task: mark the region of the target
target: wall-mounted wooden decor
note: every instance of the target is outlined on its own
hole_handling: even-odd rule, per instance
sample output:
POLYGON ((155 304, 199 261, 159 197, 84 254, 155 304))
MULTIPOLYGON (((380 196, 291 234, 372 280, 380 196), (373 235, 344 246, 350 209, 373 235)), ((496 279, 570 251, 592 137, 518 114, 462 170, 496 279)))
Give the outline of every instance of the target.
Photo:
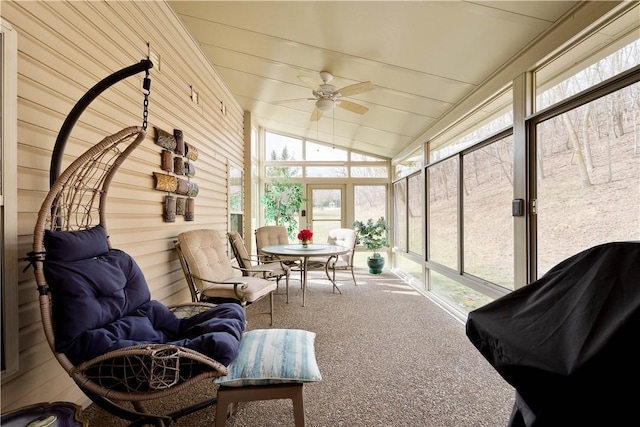
POLYGON ((163 150, 161 154, 161 169, 168 172, 173 172, 174 170, 174 163, 173 154, 171 151, 167 150, 163 150))
POLYGON ((187 221, 194 221, 194 199, 192 198, 187 198, 186 201, 186 211, 184 217, 186 222, 187 221))
POLYGON ((175 153, 180 156, 184 156, 185 154, 185 145, 183 136, 183 132, 179 129, 174 129, 174 137, 176 141, 176 144, 175 153))
POLYGON ((185 215, 186 211, 186 200, 188 199, 181 197, 177 197, 176 202, 176 215, 185 215))
POLYGON ((185 162, 182 157, 175 157, 174 160, 173 170, 176 175, 183 176, 185 175, 185 162))
POLYGON ((171 175, 155 172, 154 171, 155 183, 155 189, 160 191, 171 192, 176 192, 178 186, 178 182, 176 177, 171 175))
POLYGON ((164 199, 164 206, 163 217, 165 222, 175 222, 176 214, 176 196, 166 195, 164 199))
POLYGON ((192 145, 185 142, 182 130, 174 129, 172 134, 155 126, 155 144, 162 147, 160 167, 166 173, 154 172, 155 184, 155 189, 167 193, 163 201, 163 222, 175 222, 176 215, 182 215, 185 221, 193 221, 195 205, 194 198, 199 194, 199 187, 197 183, 190 181, 195 176, 196 170, 193 163, 198 157, 198 150, 192 145), (185 197, 177 197, 169 193, 174 193, 185 197))
POLYGON ((187 159, 195 161, 198 157, 198 150, 190 144, 189 143, 185 143, 185 148, 186 150, 185 155, 187 159))
POLYGON ((155 131, 155 143, 161 147, 171 151, 175 151, 177 144, 174 135, 171 134, 159 128, 154 127, 155 131))

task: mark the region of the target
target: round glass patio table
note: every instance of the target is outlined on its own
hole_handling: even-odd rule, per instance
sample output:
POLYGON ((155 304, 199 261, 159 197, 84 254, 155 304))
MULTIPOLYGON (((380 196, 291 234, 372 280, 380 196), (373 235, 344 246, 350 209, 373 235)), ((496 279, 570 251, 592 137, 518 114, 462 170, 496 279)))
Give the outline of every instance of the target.
POLYGON ((277 256, 298 257, 302 259, 302 306, 305 306, 305 299, 307 284, 307 266, 309 257, 327 257, 327 259, 348 253, 350 249, 346 247, 336 245, 320 244, 309 244, 306 248, 299 244, 285 244, 283 245, 274 245, 261 248, 261 251, 269 255, 277 256))

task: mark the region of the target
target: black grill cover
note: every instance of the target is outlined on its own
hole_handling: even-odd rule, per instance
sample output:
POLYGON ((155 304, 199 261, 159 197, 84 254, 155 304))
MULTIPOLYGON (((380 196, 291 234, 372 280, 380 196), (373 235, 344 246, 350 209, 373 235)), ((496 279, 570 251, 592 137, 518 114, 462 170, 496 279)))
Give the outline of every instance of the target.
POLYGON ((497 371, 516 391, 516 403, 509 423, 509 427, 586 426, 623 426, 640 425, 640 417, 636 407, 640 402, 638 389, 640 382, 640 241, 608 243, 590 248, 563 261, 538 280, 469 313, 466 328, 467 337, 497 371))

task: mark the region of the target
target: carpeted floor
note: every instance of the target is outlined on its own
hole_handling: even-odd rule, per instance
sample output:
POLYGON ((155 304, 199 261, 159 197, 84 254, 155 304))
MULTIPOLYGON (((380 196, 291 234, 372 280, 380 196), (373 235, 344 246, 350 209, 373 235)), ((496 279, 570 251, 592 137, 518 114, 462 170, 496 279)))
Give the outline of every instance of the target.
MULTIPOLYGON (((338 281, 342 294, 334 293, 323 272, 310 272, 305 308, 301 306, 302 294, 299 281, 292 274, 290 303, 286 305, 284 293, 276 296, 274 327, 303 329, 316 332, 316 354, 323 378, 322 382, 305 384, 306 422, 309 427, 427 426, 432 427, 498 427, 507 425, 514 400, 514 389, 502 379, 466 338, 464 325, 390 273, 370 275, 366 269, 357 269, 358 286, 354 286, 349 274, 341 273, 338 281)), ((242 403, 238 414, 228 420, 227 426, 294 427, 291 401, 285 399, 242 403)), ((118 427, 127 425, 126 421, 118 420, 93 405, 83 411, 92 427, 118 427)), ((268 301, 264 300, 248 308, 248 329, 269 328, 268 301)), ((197 427, 213 427, 215 408, 208 408, 181 419, 171 425, 197 427)), ((208 381, 184 394, 173 396, 161 406, 166 409, 177 407, 191 395, 214 394, 216 388, 208 381)))

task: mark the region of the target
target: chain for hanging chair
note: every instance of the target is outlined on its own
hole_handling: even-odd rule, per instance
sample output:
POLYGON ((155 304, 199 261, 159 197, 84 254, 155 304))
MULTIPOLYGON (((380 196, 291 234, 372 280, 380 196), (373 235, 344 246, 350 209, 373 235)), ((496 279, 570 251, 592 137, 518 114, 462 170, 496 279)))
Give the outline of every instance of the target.
POLYGON ((143 80, 143 89, 145 90, 144 94, 143 109, 143 116, 142 127, 146 132, 148 123, 148 110, 150 90, 151 84, 151 80, 149 76, 149 71, 148 67, 145 71, 145 77, 143 80))

